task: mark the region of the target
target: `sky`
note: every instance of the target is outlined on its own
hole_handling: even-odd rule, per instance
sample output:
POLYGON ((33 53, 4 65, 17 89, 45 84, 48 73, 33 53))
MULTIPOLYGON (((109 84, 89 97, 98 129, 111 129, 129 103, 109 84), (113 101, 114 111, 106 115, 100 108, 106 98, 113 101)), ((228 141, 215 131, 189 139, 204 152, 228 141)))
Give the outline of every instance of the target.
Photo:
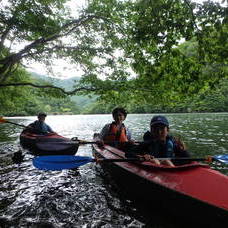
MULTIPOLYGON (((83 73, 79 66, 75 66, 71 64, 70 63, 60 59, 57 60, 56 59, 54 63, 52 66, 53 70, 53 74, 49 74, 46 67, 43 65, 39 63, 25 63, 25 64, 28 68, 29 71, 35 72, 39 74, 51 76, 49 77, 56 77, 62 79, 64 79, 77 76, 78 77, 80 77, 83 73)), ((66 5, 69 6, 71 10, 72 8, 72 13, 74 16, 77 15, 77 11, 81 9, 85 6, 86 2, 86 0, 72 0, 66 5)), ((206 0, 192 0, 192 1, 200 3, 204 2, 206 0)), ((214 0, 212 1, 222 3, 222 0, 214 0)), ((6 1, 8 0, 4 0, 6 1)))
MULTIPOLYGON (((51 77, 56 77, 61 79, 66 78, 64 79, 77 76, 81 76, 83 73, 79 66, 75 66, 70 63, 60 59, 56 59, 53 65, 52 66, 53 70, 53 74, 48 73, 47 69, 44 64, 38 63, 25 63, 25 64, 28 69, 28 71, 35 72, 42 75, 47 75, 51 77)), ((86 0, 71 0, 66 4, 71 10, 73 16, 77 16, 79 10, 83 8, 86 4, 86 0)))

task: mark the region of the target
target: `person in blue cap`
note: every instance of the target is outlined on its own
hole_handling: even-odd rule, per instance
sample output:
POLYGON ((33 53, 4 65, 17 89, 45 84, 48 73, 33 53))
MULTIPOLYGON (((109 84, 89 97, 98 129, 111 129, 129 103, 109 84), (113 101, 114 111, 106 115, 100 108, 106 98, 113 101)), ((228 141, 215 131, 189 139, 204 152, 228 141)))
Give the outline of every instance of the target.
POLYGON ((164 165, 171 166, 180 165, 186 163, 186 161, 176 161, 174 164, 169 158, 182 157, 190 157, 190 155, 186 149, 185 144, 181 140, 169 135, 169 123, 166 117, 161 115, 156 115, 151 119, 150 126, 150 130, 145 133, 143 137, 143 142, 136 146, 130 148, 125 154, 126 157, 143 157, 147 161, 149 161, 157 165, 163 164, 164 165), (156 158, 167 158, 164 160, 160 160, 156 158))
POLYGON ((179 139, 176 138, 169 135, 169 123, 166 117, 162 115, 156 115, 151 119, 150 126, 150 131, 148 131, 144 134, 143 139, 144 141, 143 146, 144 156, 147 160, 151 160, 155 163, 158 164, 162 164, 170 166, 175 166, 172 161, 169 160, 169 159, 161 161, 155 158, 163 158, 186 157, 190 157, 190 154, 187 152, 185 144, 179 139))

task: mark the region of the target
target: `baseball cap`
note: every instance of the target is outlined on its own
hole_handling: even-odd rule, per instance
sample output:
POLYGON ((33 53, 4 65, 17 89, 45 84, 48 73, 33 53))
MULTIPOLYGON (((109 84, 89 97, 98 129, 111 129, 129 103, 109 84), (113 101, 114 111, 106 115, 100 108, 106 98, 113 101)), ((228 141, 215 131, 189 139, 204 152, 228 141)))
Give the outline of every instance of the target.
POLYGON ((152 120, 151 118, 150 126, 152 126, 156 124, 162 124, 168 127, 169 127, 169 123, 166 117, 165 116, 161 116, 160 115, 156 116, 153 116, 152 120))

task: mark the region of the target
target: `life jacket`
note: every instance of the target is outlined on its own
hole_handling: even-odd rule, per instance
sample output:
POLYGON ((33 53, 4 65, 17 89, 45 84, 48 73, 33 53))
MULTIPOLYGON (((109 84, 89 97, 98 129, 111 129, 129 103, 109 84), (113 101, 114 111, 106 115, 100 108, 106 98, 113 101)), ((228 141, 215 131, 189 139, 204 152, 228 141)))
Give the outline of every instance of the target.
POLYGON ((126 132, 126 128, 123 123, 122 126, 118 129, 116 124, 114 123, 116 122, 114 122, 110 124, 109 132, 108 133, 104 138, 103 140, 106 142, 128 142, 128 140, 126 132))
MULTIPOLYGON (((143 137, 145 144, 142 149, 143 150, 155 157, 191 157, 191 155, 187 150, 183 150, 176 141, 175 137, 168 135, 166 139, 166 143, 163 144, 155 142, 152 135, 150 131, 147 131, 144 135, 143 137)), ((174 161, 175 165, 179 165, 188 164, 189 162, 190 161, 186 161, 182 160, 184 161, 174 161)))
POLYGON ((167 143, 162 143, 154 140, 150 141, 149 146, 148 145, 149 152, 152 156, 157 157, 173 157, 175 156, 174 147, 174 142, 171 137, 167 137, 166 142, 167 143))

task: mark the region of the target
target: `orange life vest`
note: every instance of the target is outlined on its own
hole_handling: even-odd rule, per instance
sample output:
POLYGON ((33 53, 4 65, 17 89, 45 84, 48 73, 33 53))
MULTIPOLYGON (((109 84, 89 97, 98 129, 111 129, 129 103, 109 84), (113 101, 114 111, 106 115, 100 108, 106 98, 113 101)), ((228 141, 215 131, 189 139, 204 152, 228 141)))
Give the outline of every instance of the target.
POLYGON ((115 123, 112 123, 110 126, 109 133, 105 136, 103 140, 105 141, 103 142, 116 142, 114 141, 123 142, 128 142, 127 136, 126 133, 126 129, 123 123, 122 126, 118 129, 115 123))

